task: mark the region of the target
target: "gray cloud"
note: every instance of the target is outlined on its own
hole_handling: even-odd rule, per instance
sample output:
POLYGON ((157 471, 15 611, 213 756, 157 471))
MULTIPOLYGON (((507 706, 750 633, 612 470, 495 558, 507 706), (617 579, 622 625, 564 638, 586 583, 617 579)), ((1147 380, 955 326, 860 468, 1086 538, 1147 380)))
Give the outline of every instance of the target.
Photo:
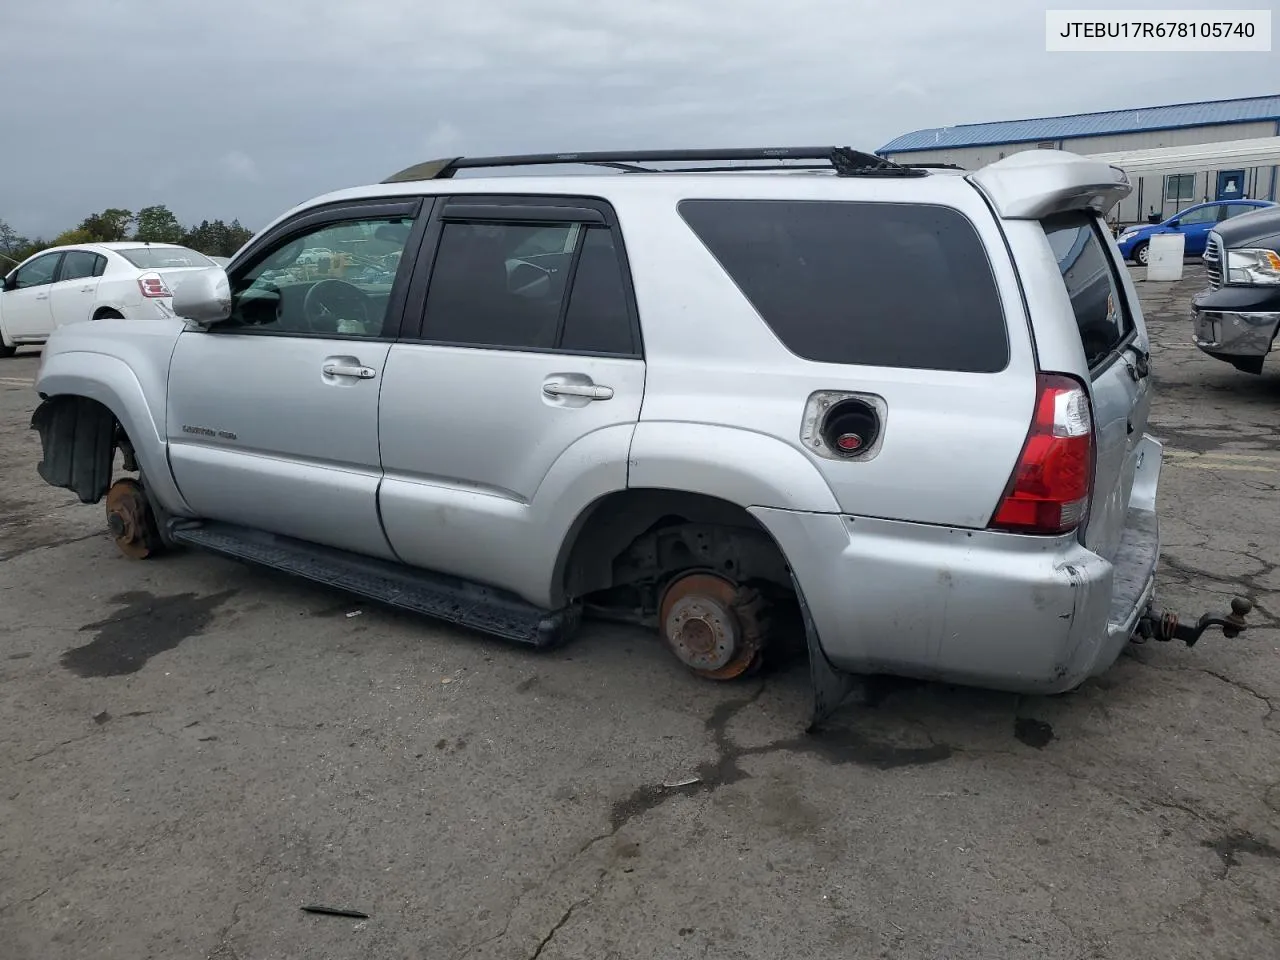
POLYGON ((1274 54, 1088 55, 1044 52, 1044 5, 923 0, 899 4, 858 0, 634 0, 630 5, 570 0, 477 0, 449 5, 393 0, 283 2, 167 0, 65 0, 8 9, 1 38, 0 89, 13 92, 0 125, 0 216, 22 232, 52 234, 111 204, 133 208, 165 201, 183 221, 238 217, 251 228, 319 192, 374 180, 433 155, 625 148, 838 142, 873 149, 906 130, 939 125, 1275 92, 1274 54))

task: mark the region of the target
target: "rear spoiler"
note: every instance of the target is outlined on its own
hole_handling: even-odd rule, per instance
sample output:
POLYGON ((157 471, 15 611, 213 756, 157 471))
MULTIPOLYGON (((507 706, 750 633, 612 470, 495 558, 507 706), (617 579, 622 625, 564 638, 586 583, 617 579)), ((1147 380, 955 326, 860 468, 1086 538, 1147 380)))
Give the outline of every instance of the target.
POLYGON ((1027 150, 997 161, 967 176, 968 180, 983 194, 1002 219, 1042 219, 1057 213, 1087 209, 1102 215, 1131 193, 1132 187, 1127 173, 1118 167, 1067 152, 1055 150, 1027 150))

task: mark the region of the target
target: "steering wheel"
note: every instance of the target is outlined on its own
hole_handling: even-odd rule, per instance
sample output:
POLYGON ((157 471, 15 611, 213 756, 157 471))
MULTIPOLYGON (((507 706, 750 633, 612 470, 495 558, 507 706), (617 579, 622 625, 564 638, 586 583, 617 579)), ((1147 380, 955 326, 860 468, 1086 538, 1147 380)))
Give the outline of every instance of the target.
POLYGON ((370 299, 364 292, 349 282, 334 278, 328 278, 315 283, 306 293, 302 306, 303 317, 310 331, 318 333, 355 332, 348 330, 340 330, 340 325, 344 322, 357 324, 363 332, 371 317, 370 299))

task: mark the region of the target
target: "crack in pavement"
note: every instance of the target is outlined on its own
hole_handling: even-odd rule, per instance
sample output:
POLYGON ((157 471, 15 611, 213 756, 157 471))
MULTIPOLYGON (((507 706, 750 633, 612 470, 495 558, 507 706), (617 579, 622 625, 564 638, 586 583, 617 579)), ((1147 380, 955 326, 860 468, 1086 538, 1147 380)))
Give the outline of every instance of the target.
MULTIPOLYGON (((463 960, 477 950, 506 936, 512 919, 522 898, 518 898, 507 918, 501 930, 497 933, 468 946, 457 956, 456 960, 463 960)), ((539 884, 536 890, 544 884, 539 884)))
POLYGON ((1248 684, 1233 679, 1213 670, 1205 668, 1198 668, 1197 672, 1203 673, 1240 690, 1261 701, 1267 708, 1267 712, 1262 719, 1263 724, 1267 722, 1274 713, 1275 708, 1270 698, 1260 693, 1248 684))
POLYGON ((231 919, 218 933, 218 944, 208 956, 208 960, 239 960, 239 956, 232 943, 230 937, 231 932, 239 921, 239 912, 246 901, 239 901, 234 904, 231 919))
MULTIPOLYGON (((99 733, 99 728, 74 737, 64 740, 51 747, 26 758, 25 762, 29 763, 50 755, 70 745, 75 744, 93 737, 99 733)), ((103 727, 115 718, 105 709, 91 718, 97 728, 103 727)), ((120 715, 120 719, 148 717, 153 715, 155 711, 131 711, 120 715)), ((154 721, 147 721, 149 726, 158 733, 170 735, 155 725, 154 721)))
POLYGON ((1160 565, 1181 576, 1184 582, 1193 581, 1197 578, 1237 589, 1237 593, 1250 599, 1253 603, 1253 622, 1247 623, 1251 629, 1264 628, 1280 629, 1280 618, 1271 612, 1259 601, 1257 597, 1278 593, 1258 581, 1270 576, 1280 568, 1280 563, 1263 560, 1254 554, 1239 551, 1240 555, 1258 564, 1258 570, 1232 577, 1207 571, 1163 553, 1160 558, 1160 565), (1260 622, 1255 615, 1261 615, 1260 622))
POLYGON ((568 921, 576 909, 590 901, 590 896, 571 904, 561 917, 539 943, 529 960, 538 960, 543 951, 559 931, 568 921))
POLYGON ((106 532, 100 531, 95 533, 37 544, 22 548, 14 552, 0 556, 0 563, 20 558, 34 552, 82 542, 93 539, 107 536, 106 532))
POLYGON ((96 731, 90 731, 90 732, 62 741, 54 746, 39 752, 27 758, 25 762, 29 763, 50 755, 65 747, 82 741, 94 736, 96 731))
POLYGON ((611 830, 591 840, 586 846, 615 835, 633 819, 658 807, 674 797, 709 793, 751 777, 739 762, 745 758, 781 753, 806 753, 835 764, 851 763, 880 770, 931 764, 949 759, 956 752, 951 745, 939 742, 924 728, 929 745, 924 747, 903 747, 891 743, 874 741, 848 728, 826 728, 752 747, 743 747, 734 743, 727 730, 729 723, 740 713, 759 699, 765 688, 763 683, 749 698, 718 704, 704 725, 714 738, 716 758, 695 767, 696 781, 678 786, 644 785, 614 803, 610 817, 611 830))
POLYGON ((46 887, 33 896, 19 899, 7 904, 0 906, 0 912, 5 912, 20 906, 33 903, 50 892, 51 887, 46 887))
MULTIPOLYGON (((517 898, 501 930, 467 947, 458 954, 456 960, 463 960, 485 946, 508 935, 513 919, 529 897, 544 889, 599 843, 613 838, 634 819, 679 796, 709 795, 720 788, 748 779, 752 776, 739 765, 744 758, 781 752, 808 753, 835 763, 854 763, 882 770, 932 763, 950 758, 955 752, 950 745, 937 742, 925 727, 929 747, 906 747, 872 741, 848 729, 834 728, 752 747, 739 747, 728 734, 728 726, 741 713, 760 699, 768 686, 762 681, 749 697, 719 703, 704 722, 705 729, 713 735, 715 758, 696 767, 697 781, 676 787, 644 785, 614 803, 610 812, 609 828, 585 841, 562 863, 553 868, 543 880, 517 898)), ((568 909, 552 932, 564 923, 573 910, 587 902, 588 896, 568 909)), ((607 869, 595 882, 592 895, 598 892, 608 875, 607 869)))

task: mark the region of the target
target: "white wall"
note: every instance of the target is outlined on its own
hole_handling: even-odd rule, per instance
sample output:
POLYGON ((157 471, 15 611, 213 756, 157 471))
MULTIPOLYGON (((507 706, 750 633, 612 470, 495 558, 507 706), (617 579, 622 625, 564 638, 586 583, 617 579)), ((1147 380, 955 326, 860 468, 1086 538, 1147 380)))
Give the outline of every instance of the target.
MULTIPOLYGON (((1272 121, 1149 131, 1135 133, 1073 138, 1055 141, 1058 148, 1081 154, 1089 154, 1228 141, 1277 135, 1277 124, 1272 121)), ((1135 179, 1133 192, 1110 216, 1124 223, 1144 221, 1152 208, 1163 217, 1172 216, 1180 207, 1215 198, 1217 181, 1216 172, 1202 172, 1196 175, 1194 198, 1189 201, 1177 202, 1164 200, 1164 175, 1155 175, 1135 179)), ((889 159, 907 163, 955 163, 966 169, 973 170, 1017 152, 1038 148, 1036 143, 1022 143, 898 153, 889 153, 889 159)), ((1262 167, 1246 171, 1246 184, 1252 187, 1248 194, 1252 198, 1267 198, 1272 195, 1274 167, 1262 167)), ((1280 182, 1275 182, 1273 199, 1280 200, 1280 182)))

